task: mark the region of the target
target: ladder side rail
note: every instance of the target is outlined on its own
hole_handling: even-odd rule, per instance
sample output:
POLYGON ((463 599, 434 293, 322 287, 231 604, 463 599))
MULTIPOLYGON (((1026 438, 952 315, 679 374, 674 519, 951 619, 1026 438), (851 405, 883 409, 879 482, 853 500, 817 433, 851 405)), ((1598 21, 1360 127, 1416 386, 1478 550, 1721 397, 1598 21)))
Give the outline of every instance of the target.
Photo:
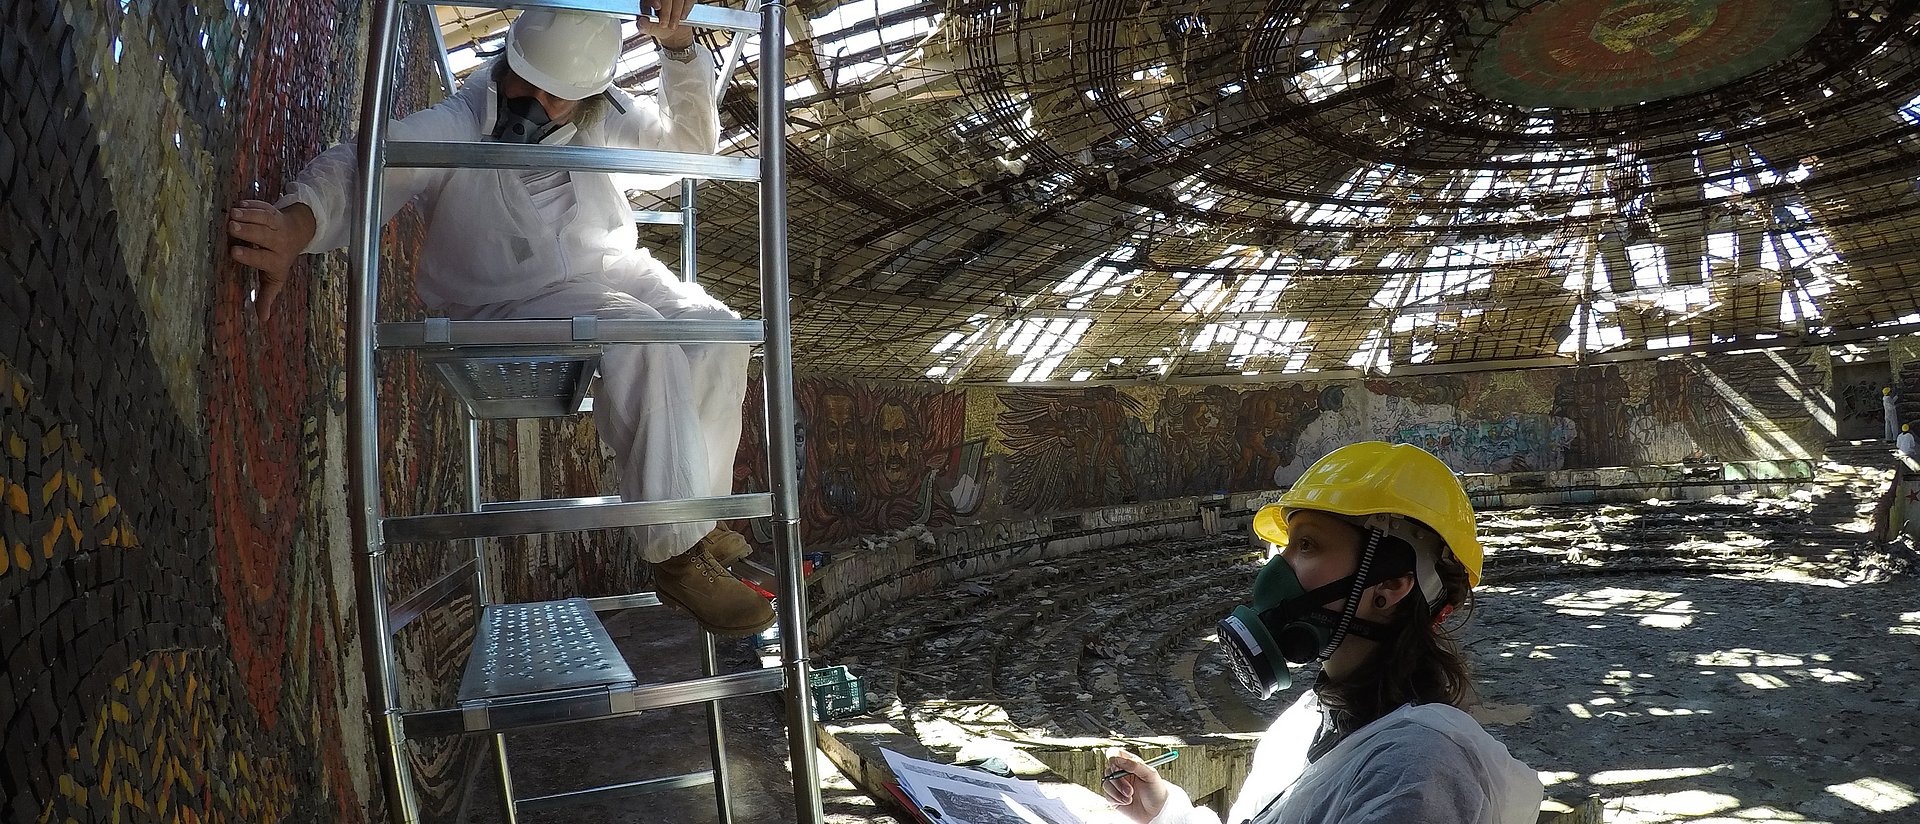
MULTIPOLYGON (((484 504, 481 480, 483 467, 480 437, 480 419, 469 415, 468 420, 469 511, 480 512, 484 504)), ((479 616, 479 610, 493 601, 498 596, 493 592, 486 556, 486 538, 474 537, 471 544, 473 556, 473 589, 475 596, 475 617, 479 616)))
POLYGON ((681 178, 681 257, 682 279, 688 283, 697 283, 697 252, 696 205, 698 178, 681 178))
MULTIPOLYGON (((680 223, 682 227, 681 254, 684 281, 697 284, 697 234, 696 230, 697 196, 697 178, 682 178, 680 223)), ((733 32, 716 79, 716 99, 723 99, 731 82, 732 74, 739 64, 747 37, 744 32, 733 32)), ((747 0, 744 11, 757 14, 761 0, 747 0)))
POLYGON ((450 97, 456 93, 458 86, 456 74, 452 67, 445 37, 437 16, 437 7, 433 5, 420 5, 421 16, 427 26, 433 34, 442 89, 445 96, 450 97))
POLYGON ((377 379, 373 361, 380 258, 380 194, 400 20, 398 0, 381 0, 375 7, 369 33, 368 60, 358 141, 356 192, 347 319, 349 507, 357 580, 356 595, 363 626, 362 637, 369 706, 375 722, 381 773, 390 819, 405 824, 419 824, 420 812, 413 785, 400 706, 400 682, 394 659, 394 639, 388 628, 386 551, 383 536, 379 482, 377 379))
MULTIPOLYGON (((720 67, 716 97, 722 99, 731 83, 732 77, 741 62, 748 34, 744 32, 735 32, 730 38, 726 55, 720 67)), ((761 0, 748 0, 743 11, 756 15, 760 13, 761 0)))
POLYGON ((785 0, 774 0, 762 6, 759 71, 760 189, 760 265, 763 318, 766 330, 764 381, 768 439, 769 483, 773 497, 773 527, 779 565, 778 618, 787 683, 784 692, 797 821, 803 824, 820 824, 822 817, 816 736, 808 670, 808 614, 801 564, 791 333, 789 310, 785 127, 785 0))
POLYGON ((493 737, 502 797, 502 804, 507 824, 518 824, 519 820, 518 800, 515 792, 509 758, 507 753, 505 733, 495 733, 493 737))
MULTIPOLYGON (((711 774, 714 787, 719 824, 732 824, 732 796, 730 788, 722 700, 713 700, 706 705, 706 711, 711 762, 711 774)), ((721 675, 715 640, 712 633, 701 631, 703 673, 709 677, 721 675)))

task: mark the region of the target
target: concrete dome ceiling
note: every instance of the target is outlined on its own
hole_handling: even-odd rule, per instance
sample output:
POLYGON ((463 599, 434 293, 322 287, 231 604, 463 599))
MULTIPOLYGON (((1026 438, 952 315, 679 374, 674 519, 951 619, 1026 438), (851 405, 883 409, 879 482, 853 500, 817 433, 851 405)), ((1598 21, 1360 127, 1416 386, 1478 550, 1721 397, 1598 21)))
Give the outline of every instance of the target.
MULTIPOLYGON (((1920 1, 1839 3, 1736 0, 1481 0, 1477 2, 931 2, 800 2, 790 14, 791 255, 798 366, 847 376, 968 381, 1182 380, 1321 371, 1400 372, 1645 356, 1715 346, 1763 345, 1920 323, 1920 245, 1911 240, 1920 193, 1920 1)), ((718 184, 704 188, 701 278, 736 307, 756 305, 754 197, 746 187, 718 184)), ((723 102, 724 151, 756 153, 751 54, 723 102)), ((654 81, 652 47, 635 36, 621 83, 642 91, 654 81)), ((443 29, 487 46, 487 15, 442 12, 443 29)), ((671 235, 642 238, 671 255, 671 235)), ((451 40, 458 60, 473 45, 451 40)), ((641 191, 639 206, 666 202, 641 191)))

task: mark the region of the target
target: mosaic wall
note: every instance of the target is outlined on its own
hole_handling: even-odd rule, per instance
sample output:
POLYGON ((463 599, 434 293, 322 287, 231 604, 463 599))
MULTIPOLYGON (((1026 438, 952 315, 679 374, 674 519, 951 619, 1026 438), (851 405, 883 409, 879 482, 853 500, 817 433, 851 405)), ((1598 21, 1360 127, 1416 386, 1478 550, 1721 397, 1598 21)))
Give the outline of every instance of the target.
MULTIPOLYGON (((271 198, 303 161, 345 135, 357 113, 365 5, 354 0, 306 3, 155 4, 24 1, 0 5, 0 190, 0 623, 0 738, 0 819, 19 822, 368 821, 383 809, 367 721, 344 494, 343 267, 337 254, 302 265, 272 318, 257 319, 248 298, 252 273, 226 261, 222 211, 243 197, 271 198)), ((449 400, 413 365, 398 361, 383 370, 389 399, 380 423, 395 452, 384 465, 388 507, 399 512, 449 508, 464 497, 460 435, 449 400)), ((401 635, 408 703, 446 702, 470 638, 462 602, 425 616, 401 635)), ((479 748, 432 741, 414 748, 426 806, 436 821, 453 816, 456 782, 473 764, 479 748)), ((424 106, 433 83, 427 30, 409 31, 404 110, 424 106)), ((396 552, 395 590, 403 595, 449 563, 444 549, 396 552)), ((404 276, 421 236, 418 217, 403 214, 387 234, 388 266, 404 276)), ((390 278, 382 300, 388 316, 417 312, 406 277, 390 278)))
MULTIPOLYGON (((1381 439, 1421 445, 1463 472, 1507 472, 1724 460, 1790 458, 1821 454, 1834 426, 1828 360, 1821 350, 1805 350, 1595 366, 1360 381, 1194 386, 1092 386, 1084 389, 940 386, 862 382, 803 375, 796 389, 801 421, 803 537, 821 546, 917 524, 933 526, 1194 495, 1271 489, 1289 483, 1322 455, 1353 440, 1381 439)), ((750 414, 736 477, 741 490, 764 489, 764 461, 756 417, 750 414)))

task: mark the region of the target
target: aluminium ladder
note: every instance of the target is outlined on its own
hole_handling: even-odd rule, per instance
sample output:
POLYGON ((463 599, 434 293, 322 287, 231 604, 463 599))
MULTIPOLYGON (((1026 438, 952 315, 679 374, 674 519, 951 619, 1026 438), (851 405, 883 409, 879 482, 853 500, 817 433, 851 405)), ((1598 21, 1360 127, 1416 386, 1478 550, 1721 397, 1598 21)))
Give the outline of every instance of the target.
MULTIPOLYGON (((800 558, 787 268, 784 79, 785 1, 771 0, 752 12, 696 5, 687 24, 737 33, 721 79, 722 92, 747 34, 760 34, 759 129, 762 156, 756 159, 628 149, 386 141, 401 4, 430 5, 422 0, 379 0, 373 17, 361 123, 348 324, 348 453, 357 592, 372 712, 376 715, 383 786, 393 820, 408 824, 421 820, 406 743, 411 738, 492 733, 510 822, 519 811, 713 782, 722 824, 731 822, 720 699, 783 692, 797 819, 804 824, 821 822, 800 558), (683 177, 681 212, 637 212, 640 222, 681 225, 684 276, 693 279, 694 177, 759 183, 762 321, 600 320, 590 317, 554 320, 377 322, 380 174, 388 167, 538 169, 665 174, 683 177), (481 502, 478 487, 478 420, 571 414, 592 408, 586 392, 604 344, 763 343, 770 492, 670 501, 622 501, 616 496, 537 501, 481 502), (705 677, 673 682, 643 683, 615 649, 596 613, 660 604, 654 592, 523 604, 493 603, 481 541, 494 537, 770 516, 778 567, 779 667, 718 675, 713 638, 703 632, 705 677), (710 770, 524 799, 515 798, 505 753, 505 732, 705 703, 713 762, 710 770), (380 454, 374 357, 381 351, 420 351, 462 399, 469 416, 470 511, 385 518, 378 483, 380 454), (455 707, 409 708, 401 703, 393 638, 408 622, 472 587, 480 624, 455 707), (388 544, 469 542, 471 557, 405 599, 388 598, 388 544)), ((462 0, 461 5, 500 8, 545 7, 637 15, 639 0, 462 0)))

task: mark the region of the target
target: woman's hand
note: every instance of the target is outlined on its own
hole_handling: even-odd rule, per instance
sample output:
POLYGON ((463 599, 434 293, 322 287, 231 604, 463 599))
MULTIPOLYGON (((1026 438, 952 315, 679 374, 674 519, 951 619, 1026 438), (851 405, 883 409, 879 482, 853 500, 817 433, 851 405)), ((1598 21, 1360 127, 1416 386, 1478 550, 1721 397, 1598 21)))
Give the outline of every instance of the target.
POLYGON ((1109 749, 1106 771, 1124 770, 1129 774, 1115 780, 1103 782, 1102 790, 1107 799, 1132 820, 1144 824, 1155 818, 1165 806, 1169 795, 1169 785, 1154 767, 1147 765, 1137 754, 1117 749, 1109 749))
POLYGON ((642 33, 654 37, 660 47, 668 49, 681 49, 690 46, 694 40, 694 30, 683 23, 694 4, 693 0, 654 0, 654 8, 657 13, 657 21, 644 15, 639 18, 639 28, 642 33))
POLYGON ((264 201, 244 200, 229 211, 228 235, 237 242, 230 247, 230 255, 237 262, 260 271, 255 310, 262 322, 268 317, 278 296, 289 278, 291 266, 314 237, 316 225, 312 212, 304 203, 294 203, 283 211, 264 201))

